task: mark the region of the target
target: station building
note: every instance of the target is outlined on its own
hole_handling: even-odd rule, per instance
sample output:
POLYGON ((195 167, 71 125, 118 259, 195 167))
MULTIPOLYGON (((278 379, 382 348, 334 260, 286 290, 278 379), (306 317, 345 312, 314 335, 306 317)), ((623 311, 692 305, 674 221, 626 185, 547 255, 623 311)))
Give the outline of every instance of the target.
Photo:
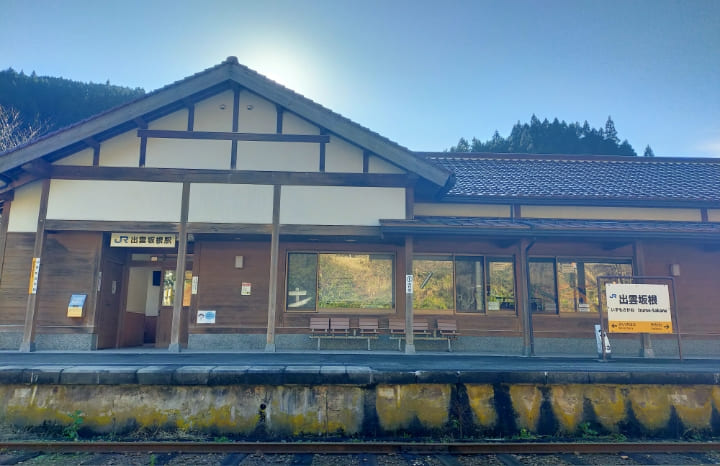
MULTIPOLYGON (((674 332, 680 332, 685 355, 720 355, 720 159, 441 153, 415 153, 246 68, 232 56, 220 64, 119 107, 0 154, 0 348, 22 350, 90 350, 150 345, 158 348, 237 351, 316 350, 315 322, 336 319, 349 328, 343 335, 322 341, 326 349, 365 349, 365 340, 358 337, 361 323, 376 327, 367 348, 412 351, 446 350, 438 325, 453 323, 452 350, 504 354, 595 354, 600 301, 598 276, 654 276, 674 284, 674 332), (408 329, 427 324, 425 333, 391 332, 398 321, 408 329)), ((613 355, 676 355, 677 335, 612 334, 613 355)))

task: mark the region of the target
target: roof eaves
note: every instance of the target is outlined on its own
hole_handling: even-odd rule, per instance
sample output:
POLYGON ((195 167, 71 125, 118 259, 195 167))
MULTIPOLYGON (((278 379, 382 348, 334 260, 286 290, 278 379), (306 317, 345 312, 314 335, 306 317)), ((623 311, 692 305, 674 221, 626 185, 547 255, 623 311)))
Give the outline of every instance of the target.
POLYGON ((192 94, 206 88, 228 80, 230 76, 227 67, 222 64, 164 87, 130 103, 125 104, 53 133, 20 147, 0 155, 0 173, 2 173, 89 137, 115 126, 125 123, 192 94))

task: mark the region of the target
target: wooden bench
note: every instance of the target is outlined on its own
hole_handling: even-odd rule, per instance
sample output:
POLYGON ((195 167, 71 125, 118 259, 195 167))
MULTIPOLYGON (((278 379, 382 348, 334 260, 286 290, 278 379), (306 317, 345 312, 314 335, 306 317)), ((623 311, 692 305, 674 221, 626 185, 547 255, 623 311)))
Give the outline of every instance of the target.
POLYGON ((457 323, 455 320, 437 320, 437 328, 439 336, 443 338, 447 338, 448 344, 448 351, 452 353, 451 341, 457 338, 458 334, 457 323))
MULTIPOLYGON (((448 344, 448 351, 452 351, 451 340, 455 339, 458 335, 457 324, 455 320, 437 320, 437 330, 430 329, 428 321, 420 319, 413 321, 413 334, 414 340, 447 340, 448 344)), ((398 350, 401 350, 401 341, 406 338, 405 331, 405 321, 402 319, 390 318, 389 325, 390 339, 398 339, 398 350)))
POLYGON ((363 338, 367 338, 368 352, 371 348, 370 343, 372 339, 377 339, 379 336, 379 326, 377 318, 366 318, 360 317, 358 325, 358 336, 363 338))
POLYGON ((329 323, 330 319, 326 317, 310 317, 310 329, 311 333, 310 338, 317 338, 317 349, 320 350, 320 343, 321 339, 329 337, 329 333, 330 325, 329 323))
POLYGON ((317 338, 317 349, 320 350, 322 339, 333 339, 337 338, 352 339, 367 339, 368 343, 368 350, 370 350, 370 340, 374 338, 378 338, 378 319, 374 318, 360 318, 358 328, 351 327, 350 321, 350 317, 334 317, 330 318, 324 317, 311 317, 310 322, 311 338, 317 338))

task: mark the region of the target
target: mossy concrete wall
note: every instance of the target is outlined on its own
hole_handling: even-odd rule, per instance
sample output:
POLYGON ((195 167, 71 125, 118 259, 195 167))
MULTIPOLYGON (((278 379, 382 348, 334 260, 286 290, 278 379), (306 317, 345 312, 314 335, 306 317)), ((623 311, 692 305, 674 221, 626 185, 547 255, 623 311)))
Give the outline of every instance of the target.
POLYGON ((379 438, 429 435, 455 438, 538 434, 572 436, 592 433, 652 436, 671 438, 691 434, 720 434, 720 385, 589 384, 532 384, 410 383, 403 384, 341 385, 228 385, 224 386, 24 384, 0 385, 0 417, 5 424, 22 427, 47 426, 68 426, 81 417, 79 428, 82 434, 171 430, 251 438, 283 438, 305 435, 319 436, 338 435, 379 438))

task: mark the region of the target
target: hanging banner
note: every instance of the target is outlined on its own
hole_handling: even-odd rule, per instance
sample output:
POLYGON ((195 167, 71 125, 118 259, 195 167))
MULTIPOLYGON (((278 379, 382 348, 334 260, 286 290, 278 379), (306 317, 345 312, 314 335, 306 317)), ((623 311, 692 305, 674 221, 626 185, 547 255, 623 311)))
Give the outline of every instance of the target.
POLYGON ((111 233, 110 246, 115 247, 151 248, 175 248, 176 244, 176 234, 158 233, 111 233))
POLYGON ((613 333, 673 333, 668 285, 648 284, 608 284, 606 286, 606 295, 608 322, 608 332, 613 333))

